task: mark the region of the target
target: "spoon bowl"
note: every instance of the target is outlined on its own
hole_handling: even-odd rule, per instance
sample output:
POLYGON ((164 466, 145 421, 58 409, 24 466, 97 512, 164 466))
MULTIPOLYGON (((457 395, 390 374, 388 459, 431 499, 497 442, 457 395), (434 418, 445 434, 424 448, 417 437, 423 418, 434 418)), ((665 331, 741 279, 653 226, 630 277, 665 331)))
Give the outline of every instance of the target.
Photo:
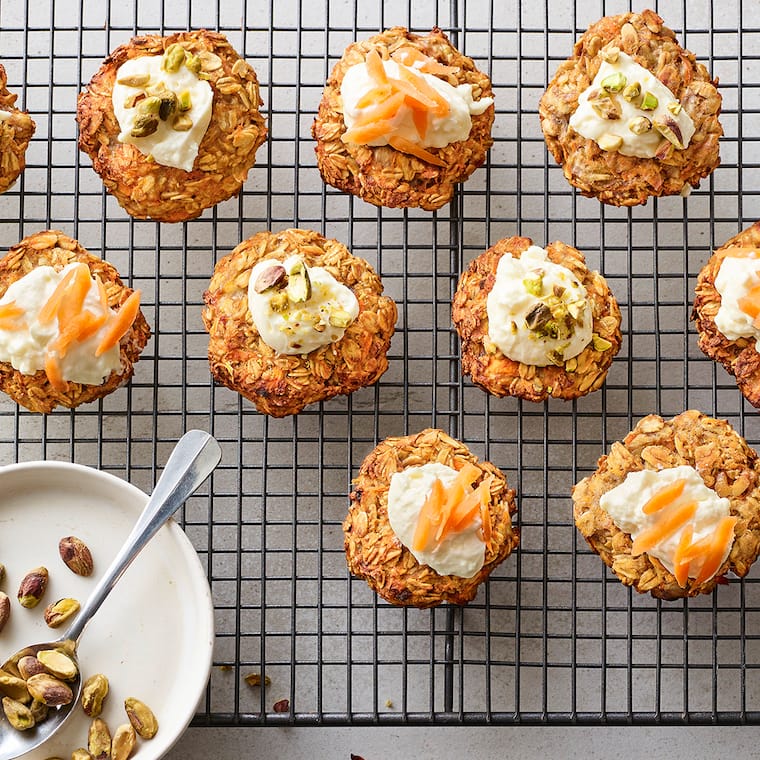
POLYGON ((20 731, 12 727, 4 716, 0 715, 0 760, 11 760, 31 751, 45 742, 58 732, 73 713, 81 695, 82 686, 81 673, 77 659, 77 644, 88 622, 100 607, 131 562, 169 518, 206 479, 221 459, 221 449, 213 437, 204 431, 193 430, 184 435, 173 450, 149 500, 126 541, 63 636, 57 640, 28 645, 15 653, 4 662, 3 669, 15 675, 19 673, 16 663, 27 654, 35 654, 43 649, 62 649, 77 665, 77 676, 67 682, 74 696, 69 704, 49 708, 49 715, 31 729, 20 731))

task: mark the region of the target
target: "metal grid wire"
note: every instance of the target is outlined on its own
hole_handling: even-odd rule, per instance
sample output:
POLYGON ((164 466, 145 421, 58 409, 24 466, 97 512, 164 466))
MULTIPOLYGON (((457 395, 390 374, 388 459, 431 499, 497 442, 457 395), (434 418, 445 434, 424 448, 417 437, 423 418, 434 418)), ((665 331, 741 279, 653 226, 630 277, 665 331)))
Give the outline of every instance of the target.
POLYGON ((698 600, 664 603, 634 594, 611 576, 575 531, 569 489, 646 413, 671 416, 691 407, 728 419, 755 445, 760 444, 760 424, 727 375, 699 352, 688 316, 695 278, 712 249, 755 219, 759 187, 760 35, 751 1, 663 0, 653 6, 720 81, 723 100, 722 166, 689 197, 652 200, 643 209, 614 209, 576 195, 548 156, 538 126, 537 103, 548 79, 589 22, 631 8, 628 2, 541 0, 525 4, 492 0, 371 1, 243 0, 137 2, 133 0, 1 0, 0 51, 12 87, 38 124, 23 178, 0 199, 0 246, 49 226, 61 229, 113 262, 131 286, 142 288, 153 335, 130 385, 93 405, 42 417, 0 399, 0 463, 44 458, 76 461, 118 474, 148 491, 174 442, 189 427, 207 428, 223 443, 223 461, 206 491, 188 502, 181 520, 207 569, 216 611, 217 637, 210 683, 195 725, 414 723, 535 723, 760 722, 760 586, 758 572, 698 600), (75 99, 107 53, 134 34, 204 27, 221 30, 259 73, 270 135, 241 194, 190 223, 173 225, 131 220, 115 203, 76 146, 75 99), (376 267, 401 312, 387 372, 375 387, 310 408, 291 420, 266 419, 235 393, 211 384, 199 307, 215 262, 256 230, 307 227, 337 238, 376 267), (438 213, 378 209, 324 186, 316 169, 310 130, 324 81, 346 45, 396 23, 424 32, 436 23, 493 78, 496 99, 495 143, 486 164, 438 213), (519 497, 520 550, 503 563, 470 606, 423 611, 390 607, 346 572, 341 530, 351 478, 370 449, 384 436, 411 433, 427 426, 440 426, 503 469, 519 497), (530 235, 539 245, 559 238, 576 246, 606 275, 623 311, 624 342, 603 389, 577 401, 539 404, 489 397, 460 376, 458 341, 450 323, 450 301, 461 269, 489 244, 512 234, 530 235), (250 688, 243 679, 251 671, 272 679, 268 689, 250 688), (282 698, 290 700, 285 714, 272 708, 282 698))

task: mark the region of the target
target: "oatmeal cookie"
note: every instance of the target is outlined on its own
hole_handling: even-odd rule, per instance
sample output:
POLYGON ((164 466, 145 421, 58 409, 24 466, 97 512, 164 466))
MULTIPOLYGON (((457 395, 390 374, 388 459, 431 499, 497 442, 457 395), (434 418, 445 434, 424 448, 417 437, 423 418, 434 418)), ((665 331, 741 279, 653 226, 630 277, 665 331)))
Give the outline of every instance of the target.
MULTIPOLYGON (((719 164, 719 139, 723 132, 719 120, 721 97, 706 68, 696 61, 694 54, 680 47, 672 30, 663 25, 663 20, 650 9, 639 13, 629 13, 603 18, 590 26, 575 45, 573 56, 560 66, 540 101, 539 112, 542 128, 548 148, 562 168, 568 181, 585 195, 613 205, 630 206, 645 203, 649 196, 661 196, 677 194, 698 186, 701 179, 709 175, 719 164), (590 87, 604 60, 610 57, 620 50, 657 77, 671 92, 693 121, 695 131, 686 149, 676 149, 665 139, 654 158, 620 154, 614 147, 604 151, 594 139, 587 139, 570 126, 571 117, 579 105, 579 96, 590 87)), ((648 129, 645 111, 638 120, 648 129)))
POLYGON ((440 29, 434 28, 429 35, 423 36, 411 33, 403 27, 395 27, 369 39, 349 45, 328 79, 312 130, 319 169, 325 182, 345 192, 351 193, 374 205, 388 207, 420 207, 427 210, 436 210, 451 200, 455 184, 465 181, 485 160, 486 154, 492 144, 491 129, 494 118, 494 109, 492 104, 482 113, 472 116, 472 124, 468 137, 439 148, 426 148, 439 166, 386 145, 374 147, 366 144, 347 143, 340 139, 346 132, 341 87, 346 73, 352 66, 365 62, 370 51, 376 51, 386 60, 401 48, 411 48, 438 63, 436 75, 454 85, 472 85, 473 100, 494 96, 489 78, 477 69, 473 61, 459 52, 440 29))
POLYGON ((638 592, 669 600, 710 592, 730 572, 740 577, 746 575, 760 551, 760 466, 756 454, 727 422, 708 417, 691 409, 667 421, 656 415, 650 415, 642 419, 622 442, 613 443, 609 454, 600 458, 596 472, 580 481, 573 489, 574 516, 577 527, 591 547, 625 585, 633 586, 638 592), (661 470, 687 464, 696 469, 707 487, 730 501, 730 516, 737 518, 734 530, 734 540, 727 558, 712 578, 698 585, 691 577, 683 588, 660 561, 646 553, 633 557, 631 536, 619 528, 600 504, 601 497, 624 481, 629 473, 642 470, 661 470))
MULTIPOLYGON (((203 210, 238 194, 255 160, 256 151, 267 137, 264 119, 258 109, 262 105, 257 78, 253 68, 241 58, 222 34, 201 30, 174 34, 167 37, 152 35, 135 37, 108 56, 78 99, 79 147, 92 158, 93 167, 109 190, 131 216, 167 222, 179 222, 197 217, 203 210), (188 54, 186 60, 199 68, 198 77, 209 84, 214 92, 210 119, 191 170, 161 164, 132 144, 119 142, 120 127, 115 114, 112 97, 118 69, 127 61, 145 56, 162 56, 172 45, 179 46, 188 54)), ((189 106, 192 113, 192 103, 179 103, 179 109, 189 106)), ((174 129, 189 130, 186 123, 174 129)))
MULTIPOLYGON (((111 372, 101 384, 93 385, 69 381, 65 390, 55 388, 43 369, 31 374, 22 374, 7 362, 0 362, 0 388, 19 404, 34 412, 49 413, 58 405, 72 408, 104 397, 129 381, 136 363, 150 336, 150 328, 139 309, 132 325, 119 342, 120 370, 111 372)), ((58 231, 51 230, 33 234, 11 248, 5 257, 0 260, 0 298, 10 286, 39 266, 50 266, 59 271, 71 263, 78 262, 86 264, 92 277, 97 276, 104 285, 109 308, 118 311, 134 291, 123 284, 116 269, 109 263, 89 253, 75 240, 58 231)))
POLYGON ((504 474, 489 462, 481 462, 462 444, 438 429, 426 429, 415 435, 385 439, 365 458, 353 483, 348 514, 343 524, 347 562, 351 573, 365 580, 374 591, 391 603, 426 608, 445 602, 464 605, 475 597, 478 587, 519 543, 519 531, 512 524, 512 516, 516 510, 514 492, 508 488, 504 474), (464 578, 452 575, 440 575, 428 565, 420 564, 407 547, 403 545, 391 527, 388 515, 388 494, 392 475, 408 467, 437 461, 458 470, 466 463, 474 464, 481 472, 480 478, 491 476, 490 497, 487 507, 492 528, 491 539, 486 545, 483 567, 472 577, 464 578))
POLYGON ((382 295, 383 288, 380 278, 366 261, 353 255, 338 241, 326 239, 313 231, 292 229, 279 232, 261 232, 244 241, 217 264, 209 288, 204 295, 203 319, 210 336, 208 353, 211 372, 217 382, 236 391, 253 402, 260 412, 278 417, 296 414, 309 404, 346 394, 376 382, 388 367, 386 355, 395 327, 397 312, 393 299, 382 295), (340 339, 304 354, 279 353, 264 341, 253 322, 248 297, 248 290, 251 271, 258 262, 273 259, 283 262, 294 254, 302 257, 306 265, 322 267, 353 293, 358 302, 358 317, 348 325, 340 339))
POLYGON ((15 107, 17 96, 7 89, 7 76, 4 67, 0 64, 0 193, 4 192, 12 186, 25 167, 25 154, 29 143, 35 131, 36 125, 28 113, 15 107))
POLYGON ((719 363, 735 378, 740 391, 753 406, 760 408, 760 354, 754 337, 740 337, 731 341, 716 328, 715 318, 721 305, 721 296, 714 284, 722 263, 730 249, 743 248, 757 249, 760 257, 760 222, 757 222, 731 239, 714 253, 700 272, 697 280, 692 318, 695 322, 699 335, 699 347, 708 356, 719 363))
POLYGON ((487 298, 494 286, 499 259, 506 255, 518 258, 533 244, 530 238, 512 237, 500 241, 472 261, 461 277, 453 300, 452 320, 461 339, 462 370, 477 385, 495 396, 513 395, 532 401, 541 401, 549 397, 568 399, 577 398, 599 388, 603 384, 612 361, 620 347, 622 339, 620 328, 621 317, 618 305, 605 280, 599 273, 590 271, 581 252, 561 242, 550 243, 546 248, 548 260, 567 268, 586 289, 593 317, 592 338, 586 347, 576 356, 545 366, 529 365, 509 358, 490 340, 487 298))

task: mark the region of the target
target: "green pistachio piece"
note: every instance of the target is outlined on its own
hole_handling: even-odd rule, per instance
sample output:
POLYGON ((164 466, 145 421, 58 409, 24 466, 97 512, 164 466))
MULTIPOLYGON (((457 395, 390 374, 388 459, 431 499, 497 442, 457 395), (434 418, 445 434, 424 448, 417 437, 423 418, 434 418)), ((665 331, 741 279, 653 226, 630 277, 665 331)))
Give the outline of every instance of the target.
POLYGON ((626 85, 627 81, 625 75, 621 72, 617 72, 604 78, 601 82, 601 88, 608 92, 621 92, 626 85))
POLYGON ((167 48, 164 54, 162 64, 162 69, 168 72, 178 72, 186 58, 186 51, 180 44, 174 43, 167 48))
POLYGON ((640 96, 641 92, 641 87, 639 82, 633 82, 625 87, 622 93, 622 97, 628 102, 632 102, 640 96))
POLYGON ((182 112, 189 111, 192 107, 191 96, 189 90, 184 90, 179 94, 178 99, 177 106, 178 110, 182 112))
POLYGON ((643 97, 641 103, 639 107, 643 110, 655 110, 658 106, 659 102, 656 96, 650 92, 646 92, 643 97))
POLYGON ((594 350, 601 352, 605 351, 612 347, 611 342, 603 338, 596 334, 592 335, 592 343, 594 350))
POLYGON ((522 283, 527 293, 538 298, 543 294, 543 271, 539 270, 531 273, 529 276, 523 279, 522 283))

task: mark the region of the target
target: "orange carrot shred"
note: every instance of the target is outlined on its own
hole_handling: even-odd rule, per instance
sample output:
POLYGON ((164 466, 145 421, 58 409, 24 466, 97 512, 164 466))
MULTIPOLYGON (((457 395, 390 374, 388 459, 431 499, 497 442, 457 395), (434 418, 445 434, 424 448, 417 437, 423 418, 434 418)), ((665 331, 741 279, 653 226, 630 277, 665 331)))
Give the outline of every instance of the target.
POLYGON ((758 285, 749 290, 746 295, 738 299, 737 304, 740 310, 747 314, 753 319, 757 318, 760 313, 760 285, 758 285))
POLYGON ((59 329, 61 329, 69 322, 76 318, 81 312, 86 298, 92 283, 90 271, 86 264, 80 264, 74 271, 74 277, 66 290, 62 299, 58 307, 57 314, 59 329))
POLYGON ((389 145, 399 151, 408 154, 412 155, 426 162, 436 166, 442 167, 446 166, 445 162, 437 156, 428 151, 405 138, 394 136, 389 139, 389 145))
POLYGON ((44 369, 48 379, 52 387, 59 392, 64 393, 68 391, 68 384, 63 378, 57 356, 53 351, 47 351, 45 358, 44 369))
POLYGON ((362 109, 382 102, 393 94, 391 87, 388 85, 383 85, 371 89, 357 101, 356 106, 357 108, 362 109))
MULTIPOLYGON (((406 96, 415 101, 418 105, 435 113, 438 106, 435 100, 429 97, 416 86, 416 82, 405 79, 400 79, 390 78, 389 81, 392 87, 406 96)), ((416 80, 421 81, 420 77, 415 77, 416 80)))
POLYGON ((678 479, 657 492, 646 502, 642 508, 642 512, 647 515, 655 513, 668 505, 677 499, 682 493, 686 483, 686 479, 678 479))
POLYGON ((412 543, 412 549, 416 551, 423 551, 428 545, 434 522, 432 517, 439 514, 440 506, 444 499, 444 487, 440 479, 436 478, 432 484, 431 490, 427 498, 420 511, 412 543))
POLYGON ((74 278, 77 268, 72 268, 60 281, 49 298, 40 310, 37 319, 40 324, 46 324, 53 320, 57 314, 61 303, 65 295, 66 290, 71 282, 74 278))
POLYGON ((19 321, 15 318, 9 318, 0 318, 0 330, 14 331, 22 329, 25 325, 24 321, 19 321))
POLYGON ((734 527, 738 520, 738 517, 726 516, 720 522, 715 531, 711 547, 706 555, 703 563, 695 582, 698 585, 708 580, 718 571, 723 560, 723 556, 726 550, 733 538, 733 533, 734 527))
POLYGON ((405 96, 401 93, 396 93, 384 101, 370 108, 366 108, 364 113, 354 123, 352 129, 372 123, 388 120, 392 120, 397 114, 400 107, 404 104, 405 96))
POLYGON ((95 279, 97 285, 100 303, 102 309, 105 316, 109 316, 109 308, 107 292, 104 284, 100 277, 96 274, 95 279))
POLYGON ((415 73, 408 68, 401 67, 399 71, 402 80, 409 83, 422 95, 429 100, 433 102, 432 110, 435 115, 443 117, 447 116, 451 110, 447 100, 421 76, 415 73))
POLYGON ((694 517, 697 507, 697 502, 690 502, 683 505, 673 504, 659 512, 656 522, 650 527, 642 531, 633 542, 632 556, 636 557, 648 551, 677 531, 694 517))
POLYGON ((23 315, 26 312, 23 308, 16 305, 15 301, 10 301, 0 306, 0 319, 11 318, 15 318, 23 315))
POLYGON ((697 541, 690 544, 681 551, 680 559, 685 562, 690 562, 699 557, 705 554, 712 544, 713 540, 713 535, 708 535, 697 541))
POLYGON ((428 124, 428 115, 426 111, 415 107, 412 103, 411 99, 406 98, 407 105, 410 105, 413 122, 418 134, 420 140, 424 140, 427 132, 428 124))
POLYGON ((341 140, 345 143, 366 144, 371 141, 386 135, 392 130, 393 126, 392 121, 381 121, 373 124, 369 124, 352 128, 348 130, 341 136, 341 140))
POLYGON ((139 311, 141 291, 137 290, 131 294, 121 306, 116 314, 112 319, 102 339, 95 352, 95 356, 100 356, 106 351, 118 344, 121 339, 129 330, 132 326, 136 318, 139 311))
POLYGON ((681 588, 685 588, 688 581, 688 574, 690 562, 688 559, 684 560, 683 555, 686 549, 691 543, 693 535, 693 529, 692 525, 687 525, 684 529, 673 557, 674 573, 676 580, 681 588))
POLYGON ((368 52, 365 60, 368 73, 373 80, 379 85, 384 85, 388 83, 388 78, 383 64, 382 59, 377 50, 373 49, 368 52))

